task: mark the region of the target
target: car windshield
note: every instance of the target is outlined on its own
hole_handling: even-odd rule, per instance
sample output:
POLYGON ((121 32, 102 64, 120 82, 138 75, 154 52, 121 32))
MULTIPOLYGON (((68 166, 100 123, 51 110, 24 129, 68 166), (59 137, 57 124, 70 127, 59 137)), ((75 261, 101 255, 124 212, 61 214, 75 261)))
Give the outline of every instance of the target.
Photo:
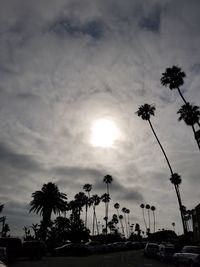
POLYGON ((194 253, 200 254, 200 247, 185 247, 183 250, 183 252, 194 253))

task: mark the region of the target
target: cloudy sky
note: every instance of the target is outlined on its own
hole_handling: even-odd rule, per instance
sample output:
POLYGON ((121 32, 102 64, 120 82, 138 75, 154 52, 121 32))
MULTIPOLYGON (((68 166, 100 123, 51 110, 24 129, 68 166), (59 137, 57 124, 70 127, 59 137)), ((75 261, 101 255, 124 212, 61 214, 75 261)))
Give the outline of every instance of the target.
MULTIPOLYGON (((143 228, 140 203, 148 203, 156 206, 157 228, 171 229, 171 223, 176 222, 177 232, 181 233, 182 229, 175 191, 169 180, 170 174, 164 158, 147 122, 141 120, 135 113, 139 105, 146 103, 156 104, 156 112, 152 122, 171 162, 174 172, 178 172, 182 178, 181 192, 184 205, 190 210, 199 203, 200 197, 199 168, 200 153, 193 137, 192 129, 182 122, 178 122, 176 112, 183 103, 176 90, 172 91, 160 85, 160 78, 166 67, 178 64, 187 74, 182 91, 186 99, 199 106, 200 102, 199 82, 200 78, 200 20, 199 16, 200 4, 199 0, 73 0, 42 0, 38 1, 28 0, 0 0, 0 163, 1 175, 0 202, 5 204, 4 213, 10 226, 12 234, 21 235, 23 227, 39 221, 39 216, 28 213, 32 192, 41 188, 44 183, 50 181, 57 183, 61 191, 67 193, 69 201, 80 190, 85 183, 91 183, 93 187, 93 194, 104 194, 105 186, 102 182, 104 175, 111 174, 114 180, 111 189, 111 213, 113 203, 117 202, 131 210, 131 223, 139 222, 143 228), (92 124, 101 119, 107 119, 116 125, 119 135, 111 147, 100 147, 92 145, 92 124)), ((99 221, 103 216, 103 203, 98 207, 99 221)))

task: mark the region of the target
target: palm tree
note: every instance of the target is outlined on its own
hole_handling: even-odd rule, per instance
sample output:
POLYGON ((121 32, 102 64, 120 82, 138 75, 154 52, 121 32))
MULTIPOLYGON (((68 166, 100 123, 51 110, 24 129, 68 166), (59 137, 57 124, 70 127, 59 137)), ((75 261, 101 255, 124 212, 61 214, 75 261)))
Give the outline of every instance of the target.
POLYGON ((178 119, 179 121, 184 120, 185 124, 192 127, 195 139, 196 139, 197 144, 200 150, 200 141, 197 137, 194 125, 197 124, 200 128, 200 122, 199 124, 200 116, 200 111, 198 106, 192 105, 189 103, 185 103, 187 104, 182 105, 180 109, 178 110, 177 114, 180 114, 180 117, 178 119))
POLYGON ((172 222, 173 231, 175 232, 175 222, 172 222))
POLYGON ((120 204, 119 203, 115 203, 114 205, 114 209, 115 208, 117 212, 118 218, 120 221, 122 232, 123 236, 124 234, 124 230, 122 222, 122 220, 120 220, 119 215, 120 217, 119 212, 120 204))
POLYGON ((140 206, 142 210, 143 218, 144 224, 147 231, 147 224, 146 223, 144 211, 145 205, 142 203, 140 206))
MULTIPOLYGON (((154 117, 155 110, 155 106, 147 104, 143 104, 145 105, 140 106, 137 111, 136 114, 144 120, 146 120, 148 121, 152 131, 163 153, 170 171, 171 174, 171 178, 174 174, 168 158, 161 143, 158 138, 156 134, 152 124, 150 120, 150 116, 153 115, 154 117)), ((187 231, 184 219, 184 216, 182 210, 182 203, 180 194, 178 186, 174 184, 175 189, 179 205, 183 227, 184 234, 186 234, 187 231)))
POLYGON ((99 230, 97 218, 96 213, 96 206, 99 205, 101 198, 97 195, 96 194, 92 196, 91 199, 91 203, 93 207, 93 222, 92 231, 92 235, 94 235, 94 234, 95 222, 96 224, 97 233, 99 236, 99 230))
POLYGON ((111 184, 113 180, 112 176, 107 174, 107 175, 104 176, 103 182, 106 183, 107 190, 107 194, 109 194, 109 184, 111 184))
MULTIPOLYGON (((84 191, 88 193, 88 201, 90 197, 90 192, 92 189, 92 185, 90 184, 85 184, 83 187, 84 190, 86 190, 84 191)), ((87 218, 88 206, 88 202, 87 200, 86 207, 85 222, 85 226, 87 229, 87 218)))
POLYGON ((107 235, 108 220, 108 204, 110 200, 110 195, 108 193, 104 193, 101 197, 101 201, 105 203, 105 215, 104 219, 106 223, 105 232, 107 235))
POLYGON ((170 90, 177 89, 181 97, 185 104, 187 104, 187 102, 183 96, 181 92, 179 87, 183 85, 184 83, 184 79, 186 76, 186 74, 182 71, 180 70, 182 69, 177 66, 172 66, 172 68, 166 68, 166 70, 163 74, 162 72, 161 83, 164 86, 169 86, 170 90))
POLYGON ((130 236, 130 219, 129 215, 130 213, 130 209, 126 209, 126 213, 128 218, 128 223, 127 221, 128 227, 128 236, 130 236))
POLYGON ((48 183, 43 185, 41 190, 37 191, 31 194, 33 199, 30 203, 31 209, 30 207, 30 212, 34 212, 38 213, 42 216, 42 220, 41 227, 42 238, 44 241, 46 240, 47 230, 51 220, 51 216, 52 212, 55 214, 59 214, 60 212, 64 212, 66 208, 66 201, 67 197, 66 194, 60 192, 56 184, 51 182, 48 183))
POLYGON ((146 204, 145 208, 147 209, 148 217, 148 228, 150 229, 149 232, 151 232, 151 228, 150 215, 150 205, 148 204, 146 204))
POLYGON ((126 216, 127 212, 127 208, 125 207, 123 207, 121 211, 124 213, 124 217, 126 230, 126 236, 128 239, 128 229, 126 216))
POLYGON ((77 206, 78 212, 78 216, 80 219, 80 214, 82 210, 82 208, 86 205, 88 201, 88 197, 86 196, 84 192, 80 192, 76 194, 74 198, 77 206))
POLYGON ((153 214, 153 224, 154 226, 153 225, 154 232, 155 234, 155 210, 156 210, 155 206, 151 206, 151 210, 153 214))

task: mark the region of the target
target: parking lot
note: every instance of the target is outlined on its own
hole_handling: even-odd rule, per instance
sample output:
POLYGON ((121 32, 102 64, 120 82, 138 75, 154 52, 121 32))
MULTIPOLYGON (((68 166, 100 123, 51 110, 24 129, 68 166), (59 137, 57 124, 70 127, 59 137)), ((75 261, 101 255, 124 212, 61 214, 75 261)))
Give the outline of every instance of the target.
POLYGON ((158 260, 144 258, 143 254, 143 250, 129 250, 131 251, 118 252, 107 254, 96 255, 76 257, 45 257, 39 261, 30 261, 21 259, 14 263, 8 265, 8 267, 80 267, 136 267, 171 267, 174 265, 164 263, 160 263, 158 260))

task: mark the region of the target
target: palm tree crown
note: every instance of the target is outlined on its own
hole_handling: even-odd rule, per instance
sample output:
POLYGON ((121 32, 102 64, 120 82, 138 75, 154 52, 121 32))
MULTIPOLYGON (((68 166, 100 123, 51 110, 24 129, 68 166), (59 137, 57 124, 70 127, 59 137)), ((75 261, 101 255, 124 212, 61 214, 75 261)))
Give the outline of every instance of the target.
POLYGON ((114 206, 115 209, 119 209, 120 208, 120 204, 119 203, 115 203, 114 206))
POLYGON ((192 105, 189 103, 182 105, 180 109, 178 110, 177 114, 180 114, 180 117, 178 119, 179 121, 184 120, 187 125, 191 126, 195 124, 195 123, 199 124, 200 116, 200 111, 198 106, 192 105))
POLYGON ((32 195, 33 200, 29 203, 31 207, 30 212, 33 211, 43 216, 45 212, 47 209, 56 214, 60 212, 60 211, 64 211, 66 207, 66 203, 67 197, 65 193, 61 193, 55 183, 50 182, 48 183, 43 185, 42 189, 38 191, 35 191, 32 195))
POLYGON ((178 186, 179 185, 181 184, 181 176, 179 174, 175 173, 174 172, 170 179, 171 183, 178 186))
POLYGON ((83 188, 88 194, 91 190, 92 188, 92 185, 90 184, 85 184, 83 187, 83 188))
POLYGON ((153 115, 154 117, 155 109, 156 109, 154 105, 152 105, 145 103, 146 104, 142 105, 139 107, 137 112, 135 113, 144 120, 149 120, 151 115, 153 115))
POLYGON ((169 87, 171 90, 176 89, 184 84, 184 79, 182 79, 186 77, 186 74, 182 71, 180 70, 182 69, 177 66, 172 66, 172 68, 167 68, 165 72, 163 74, 162 72, 161 83, 164 86, 169 86, 169 87))

